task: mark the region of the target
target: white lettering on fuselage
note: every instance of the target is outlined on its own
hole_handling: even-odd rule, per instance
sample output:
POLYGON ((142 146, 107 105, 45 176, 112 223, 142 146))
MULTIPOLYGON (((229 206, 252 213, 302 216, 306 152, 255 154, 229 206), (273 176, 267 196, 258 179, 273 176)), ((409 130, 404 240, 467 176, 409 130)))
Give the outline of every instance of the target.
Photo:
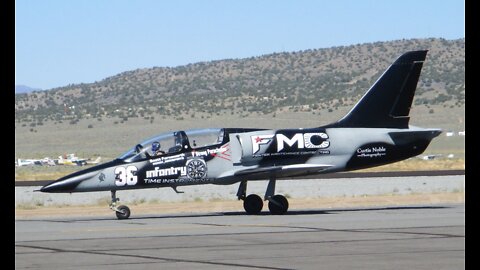
POLYGON ((274 136, 277 141, 277 152, 281 152, 287 145, 291 148, 296 144, 298 149, 302 149, 306 148, 313 149, 321 149, 328 148, 330 145, 329 138, 327 134, 322 132, 316 133, 296 133, 290 138, 285 135, 280 133, 275 135, 262 135, 251 136, 253 151, 253 155, 260 151, 260 145, 269 144, 274 136))
POLYGON ((154 170, 146 171, 146 178, 155 178, 165 176, 172 176, 177 175, 182 176, 186 176, 186 167, 172 167, 164 169, 160 169, 157 167, 156 166, 154 170))
POLYGON ((183 160, 185 159, 185 154, 182 153, 182 154, 171 156, 161 157, 153 159, 150 160, 150 163, 155 166, 155 165, 172 162, 183 160))
POLYGON ((154 184, 175 185, 183 185, 198 184, 202 184, 213 183, 215 179, 211 178, 198 179, 184 178, 165 179, 159 178, 156 178, 152 179, 144 179, 144 183, 147 184, 154 184))
POLYGON ((274 136, 275 135, 257 135, 255 136, 251 136, 252 143, 253 149, 253 154, 257 153, 260 149, 260 145, 266 144, 270 143, 270 142, 274 136))
POLYGON ((277 152, 279 152, 283 150, 284 148, 284 146, 285 142, 288 146, 292 147, 296 142, 297 144, 297 148, 299 149, 303 149, 304 147, 304 139, 303 134, 299 133, 297 133, 290 139, 284 135, 282 134, 278 134, 276 135, 277 143, 277 152))
POLYGON ((222 148, 211 149, 207 149, 203 151, 192 151, 192 156, 195 157, 200 157, 204 156, 213 155, 226 152, 227 150, 228 152, 228 148, 220 147, 222 148))
POLYGON ((370 147, 362 149, 363 148, 358 148, 356 152, 358 157, 380 157, 386 155, 386 148, 382 146, 378 146, 380 147, 370 147))

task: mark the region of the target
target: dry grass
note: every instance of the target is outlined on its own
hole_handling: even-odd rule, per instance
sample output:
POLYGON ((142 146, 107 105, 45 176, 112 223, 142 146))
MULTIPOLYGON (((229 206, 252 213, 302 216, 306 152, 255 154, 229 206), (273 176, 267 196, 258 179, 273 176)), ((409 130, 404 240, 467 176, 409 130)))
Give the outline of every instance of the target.
POLYGON ((78 171, 87 167, 67 166, 56 166, 52 167, 44 166, 27 166, 15 168, 15 181, 24 181, 47 180, 52 180, 57 179, 69 174, 78 171))
MULTIPOLYGON (((115 158, 145 139, 164 132, 176 130, 184 130, 196 128, 222 127, 269 128, 274 129, 289 128, 316 127, 330 123, 339 119, 349 111, 351 107, 340 107, 332 112, 324 111, 314 114, 310 112, 293 112, 287 111, 277 112, 275 117, 271 114, 259 114, 253 113, 245 117, 226 115, 215 116, 211 118, 188 117, 180 121, 171 116, 167 117, 154 113, 155 120, 152 124, 142 118, 133 118, 121 124, 113 124, 119 118, 107 118, 100 122, 95 119, 86 119, 79 121, 75 126, 67 123, 55 124, 49 121, 40 126, 35 127, 35 132, 31 132, 29 126, 22 127, 19 123, 15 126, 15 158, 41 158, 48 157, 55 158, 63 154, 74 153, 81 157, 88 158, 99 156, 106 160, 115 158), (91 124, 94 128, 86 128, 91 124)), ((411 125, 440 128, 445 131, 451 130, 456 131, 464 130, 464 107, 445 110, 445 108, 432 106, 439 113, 429 114, 425 106, 414 106, 411 112, 412 116, 411 125)), ((440 137, 434 139, 426 154, 430 149, 436 152, 462 154, 457 151, 464 152, 464 137, 455 136, 446 138, 443 133, 440 137)))
MULTIPOLYGON (((426 194, 393 195, 389 194, 355 197, 306 198, 289 198, 289 211, 317 208, 323 209, 336 208, 344 208, 405 205, 426 204, 453 203, 465 203, 465 194, 462 190, 458 192, 426 194)), ((131 205, 132 215, 158 214, 185 213, 220 212, 233 211, 244 212, 242 202, 237 200, 212 200, 210 201, 168 202, 140 202, 135 205, 131 205)), ((70 206, 66 205, 54 206, 49 206, 37 205, 17 207, 15 211, 15 219, 22 219, 36 217, 94 216, 103 215, 109 215, 114 216, 112 212, 105 203, 104 205, 70 206)))
POLYGON ((408 171, 431 170, 465 170, 465 159, 446 159, 424 160, 416 158, 412 158, 410 159, 398 162, 377 167, 370 168, 361 170, 358 172, 374 172, 397 171, 408 171))

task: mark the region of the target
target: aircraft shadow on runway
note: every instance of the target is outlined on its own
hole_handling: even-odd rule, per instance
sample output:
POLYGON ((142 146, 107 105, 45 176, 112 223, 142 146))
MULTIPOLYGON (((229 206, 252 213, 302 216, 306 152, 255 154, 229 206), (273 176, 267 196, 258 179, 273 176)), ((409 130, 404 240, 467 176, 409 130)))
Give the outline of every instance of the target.
MULTIPOLYGON (((389 207, 367 208, 350 208, 328 209, 321 209, 323 210, 318 209, 298 210, 290 210, 284 214, 285 216, 298 215, 306 215, 329 214, 334 214, 338 212, 344 212, 365 211, 369 211, 392 210, 404 210, 427 209, 440 209, 451 208, 446 206, 399 206, 395 207, 389 207)), ((236 212, 224 212, 223 215, 229 215, 233 216, 238 215, 247 215, 245 212, 240 211, 236 212)), ((257 215, 266 216, 272 215, 268 211, 264 211, 257 215)))

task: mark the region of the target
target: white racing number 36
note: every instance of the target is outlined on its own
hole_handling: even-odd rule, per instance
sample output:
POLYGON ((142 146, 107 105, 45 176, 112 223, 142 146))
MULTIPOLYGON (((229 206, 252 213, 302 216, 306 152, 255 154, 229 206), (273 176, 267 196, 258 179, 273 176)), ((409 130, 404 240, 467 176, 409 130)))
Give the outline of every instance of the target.
POLYGON ((114 172, 116 176, 116 180, 115 181, 116 186, 135 185, 137 182, 137 177, 136 172, 137 174, 137 168, 134 166, 129 166, 125 167, 117 167, 114 172))

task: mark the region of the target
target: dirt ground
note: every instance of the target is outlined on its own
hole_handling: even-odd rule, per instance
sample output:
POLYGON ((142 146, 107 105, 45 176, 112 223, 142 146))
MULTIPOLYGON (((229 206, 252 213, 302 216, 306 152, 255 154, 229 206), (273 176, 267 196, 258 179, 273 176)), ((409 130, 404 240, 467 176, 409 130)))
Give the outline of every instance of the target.
MULTIPOLYGON (((303 198, 289 199, 289 211, 310 209, 348 208, 380 206, 417 205, 448 203, 465 203, 465 192, 454 192, 452 193, 419 194, 401 195, 386 195, 355 197, 313 198, 303 198)), ((150 214, 157 215, 165 214, 208 213, 215 212, 244 211, 242 202, 235 200, 223 201, 181 202, 178 203, 172 202, 147 203, 134 205, 129 205, 133 217, 136 215, 146 215, 150 214)), ((33 209, 15 209, 15 219, 24 219, 48 217, 76 217, 113 215, 113 212, 109 209, 107 205, 103 206, 96 205, 94 206, 66 206, 56 207, 52 206, 46 207, 33 207, 33 209)), ((267 205, 264 205, 263 211, 268 211, 267 205)))

